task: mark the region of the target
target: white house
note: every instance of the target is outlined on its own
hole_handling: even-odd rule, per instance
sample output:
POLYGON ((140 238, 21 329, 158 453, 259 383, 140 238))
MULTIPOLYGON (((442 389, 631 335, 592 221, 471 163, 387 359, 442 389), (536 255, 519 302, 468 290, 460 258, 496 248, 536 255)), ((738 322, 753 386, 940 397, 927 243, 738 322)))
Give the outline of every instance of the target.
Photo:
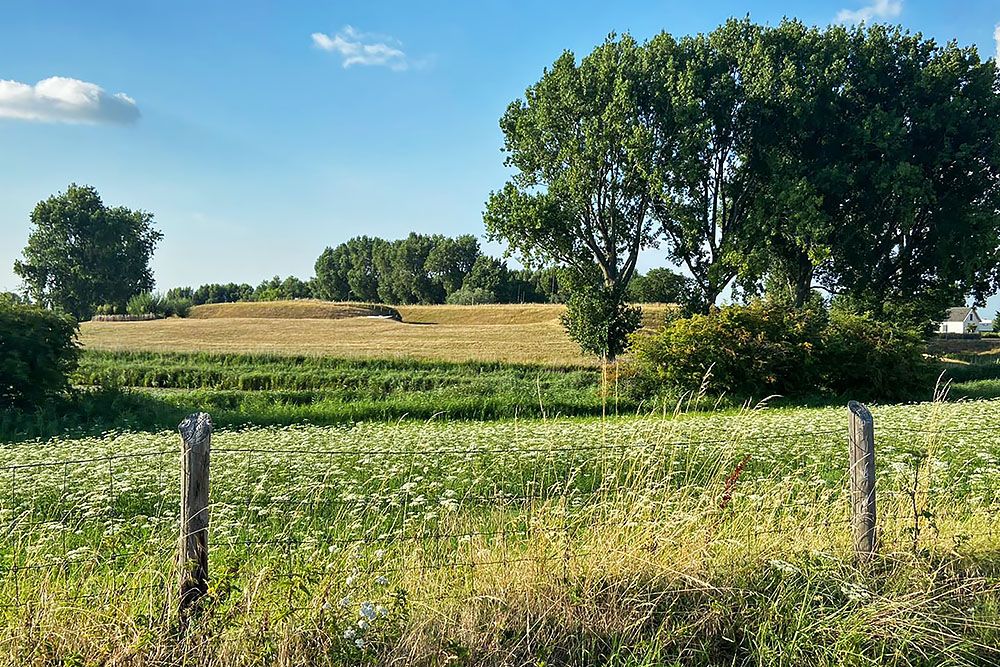
POLYGON ((982 319, 978 314, 975 308, 965 307, 955 307, 948 310, 946 319, 939 323, 938 333, 962 334, 967 333, 989 331, 993 331, 992 321, 982 319))

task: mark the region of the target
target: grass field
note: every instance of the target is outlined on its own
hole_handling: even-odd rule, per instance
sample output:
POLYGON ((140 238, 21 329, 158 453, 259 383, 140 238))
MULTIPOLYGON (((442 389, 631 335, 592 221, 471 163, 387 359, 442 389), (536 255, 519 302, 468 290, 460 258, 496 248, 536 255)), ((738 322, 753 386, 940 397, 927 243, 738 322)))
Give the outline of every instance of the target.
POLYGON ((317 356, 240 355, 204 353, 103 352, 86 350, 72 381, 79 387, 74 394, 29 411, 0 410, 0 443, 71 433, 91 434, 119 428, 158 430, 174 427, 186 414, 201 410, 211 411, 218 424, 229 426, 245 424, 333 424, 369 420, 407 420, 504 419, 550 416, 634 413, 641 404, 616 393, 613 383, 603 393, 600 370, 589 367, 524 366, 481 362, 448 363, 381 359, 339 359, 317 356))
POLYGON ((0 665, 166 664, 259 665, 423 664, 432 665, 989 665, 1000 661, 1000 598, 996 557, 1000 536, 993 530, 1000 478, 1000 406, 992 402, 895 406, 876 410, 882 555, 868 574, 853 566, 847 524, 845 410, 763 411, 735 416, 398 424, 220 430, 213 440, 211 590, 185 641, 175 635, 172 555, 176 542, 178 436, 115 431, 96 438, 51 440, 0 449, 6 489, 0 496, 0 515, 11 528, 0 549, 0 665))
MULTIPOLYGON (((678 411, 631 400, 567 339, 559 321, 561 306, 400 306, 401 322, 374 317, 353 305, 289 302, 196 307, 191 318, 131 323, 85 323, 76 394, 29 413, 0 412, 0 523, 0 665, 214 665, 512 665, 650 667, 663 665, 1000 666, 1000 536, 993 524, 1000 501, 1000 401, 955 400, 1000 394, 1000 366, 986 350, 949 350, 952 402, 876 406, 880 554, 870 570, 855 566, 848 526, 846 410, 838 408, 772 407, 750 411, 692 396, 678 411), (211 589, 185 635, 176 622, 176 567, 179 441, 174 428, 184 415, 203 410, 213 414, 211 589)), ((647 327, 665 315, 664 306, 646 308, 647 327)))
MULTIPOLYGON (((86 349, 117 351, 255 353, 332 356, 346 358, 392 358, 460 362, 475 361, 559 365, 596 365, 596 359, 582 355, 577 345, 568 338, 559 320, 563 306, 539 304, 482 306, 399 306, 402 322, 364 317, 329 317, 329 304, 306 302, 227 304, 193 307, 190 319, 171 318, 146 322, 84 322, 81 326, 81 340, 86 349)), ((666 306, 653 304, 645 307, 647 323, 652 324, 666 312, 666 306)))
POLYGON ((342 319, 358 317, 399 317, 398 311, 394 308, 378 304, 370 304, 350 302, 330 302, 329 301, 311 300, 224 303, 199 305, 191 308, 187 317, 197 319, 240 318, 291 319, 342 319))

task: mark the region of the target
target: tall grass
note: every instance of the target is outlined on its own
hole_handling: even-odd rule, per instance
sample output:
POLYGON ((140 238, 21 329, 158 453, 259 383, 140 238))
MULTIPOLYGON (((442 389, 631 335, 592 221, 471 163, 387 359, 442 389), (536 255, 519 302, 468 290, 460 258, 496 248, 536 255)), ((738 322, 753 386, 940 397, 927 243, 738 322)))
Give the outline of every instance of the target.
POLYGON ((876 410, 882 550, 877 567, 865 572, 853 566, 847 522, 845 412, 831 409, 691 416, 685 419, 521 420, 497 423, 407 423, 327 427, 220 429, 213 440, 211 592, 185 638, 176 634, 171 557, 176 542, 177 436, 113 432, 97 438, 27 443, 0 450, 0 466, 98 458, 87 463, 20 469, 9 493, 0 495, 0 512, 13 537, 0 547, 0 568, 19 564, 18 575, 0 577, 0 652, 13 664, 250 664, 682 665, 982 665, 1000 661, 1000 572, 992 520, 1000 486, 1000 414, 995 403, 899 405, 876 410), (157 452, 148 458, 103 460, 102 455, 157 452), (29 570, 28 565, 52 562, 61 567, 29 570))

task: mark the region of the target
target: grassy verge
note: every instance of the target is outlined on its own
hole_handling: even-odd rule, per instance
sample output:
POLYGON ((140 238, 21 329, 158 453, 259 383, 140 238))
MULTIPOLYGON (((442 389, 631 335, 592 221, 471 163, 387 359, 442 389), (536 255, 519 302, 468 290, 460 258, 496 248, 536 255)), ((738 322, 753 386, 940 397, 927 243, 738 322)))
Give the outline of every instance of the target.
POLYGON ((606 411, 634 412, 639 404, 613 395, 602 397, 600 371, 591 368, 527 366, 492 363, 423 362, 412 360, 371 360, 302 356, 86 352, 73 382, 82 387, 71 396, 55 399, 35 410, 0 412, 0 441, 13 441, 64 434, 86 435, 121 428, 153 431, 174 428, 182 417, 194 411, 209 411, 218 425, 280 425, 297 423, 330 424, 368 420, 435 419, 491 420, 562 415, 599 415, 606 411))
POLYGON ((0 664, 275 665, 746 665, 893 666, 986 665, 1000 661, 1000 543, 992 527, 1000 485, 1000 407, 986 403, 890 406, 875 411, 880 451, 880 556, 870 572, 853 567, 848 527, 844 410, 816 409, 683 419, 542 420, 495 423, 406 423, 329 427, 219 429, 213 438, 211 588, 185 639, 177 634, 172 553, 176 547, 178 487, 177 435, 119 432, 0 449, 0 469, 20 466, 0 505, 12 537, 0 545, 0 664))

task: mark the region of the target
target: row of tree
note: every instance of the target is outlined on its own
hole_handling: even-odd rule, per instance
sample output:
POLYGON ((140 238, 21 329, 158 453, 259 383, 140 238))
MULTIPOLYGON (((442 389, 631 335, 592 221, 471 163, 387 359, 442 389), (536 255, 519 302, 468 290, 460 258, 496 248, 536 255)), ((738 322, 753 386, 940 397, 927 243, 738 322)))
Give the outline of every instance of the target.
POLYGON ((393 304, 529 302, 560 301, 563 297, 555 269, 511 271, 503 261, 483 254, 477 239, 471 235, 452 237, 411 233, 407 238, 392 240, 363 236, 355 237, 335 247, 325 249, 315 264, 314 294, 319 298, 334 300, 378 301, 393 304))
MULTIPOLYGON (((788 19, 773 27, 733 19, 709 33, 679 38, 663 33, 643 44, 613 36, 580 61, 567 51, 508 109, 500 122, 512 179, 489 197, 484 218, 490 237, 506 242, 522 261, 569 266, 581 287, 577 292, 607 332, 635 319, 624 305, 640 251, 656 247, 692 275, 699 308, 707 311, 728 287, 740 298, 769 292, 802 306, 816 287, 881 318, 923 326, 970 295, 978 302, 996 290, 1000 273, 1000 93, 996 60, 982 60, 973 46, 944 45, 890 26, 814 28, 788 19)), ((605 341, 591 349, 612 357, 617 347, 605 341)))
MULTIPOLYGON (((412 234, 397 241, 359 235, 337 246, 325 249, 315 264, 315 277, 307 281, 291 276, 283 279, 277 276, 255 287, 245 283, 207 284, 196 288, 186 287, 173 288, 166 293, 167 300, 187 299, 193 304, 311 298, 339 301, 381 302, 391 304, 410 304, 559 303, 568 298, 570 288, 563 270, 553 266, 536 269, 510 269, 505 261, 482 253, 479 243, 473 235, 452 236, 412 234)), ((629 288, 628 299, 640 302, 672 302, 689 304, 694 294, 692 280, 665 268, 655 268, 645 275, 635 274, 629 288)))

